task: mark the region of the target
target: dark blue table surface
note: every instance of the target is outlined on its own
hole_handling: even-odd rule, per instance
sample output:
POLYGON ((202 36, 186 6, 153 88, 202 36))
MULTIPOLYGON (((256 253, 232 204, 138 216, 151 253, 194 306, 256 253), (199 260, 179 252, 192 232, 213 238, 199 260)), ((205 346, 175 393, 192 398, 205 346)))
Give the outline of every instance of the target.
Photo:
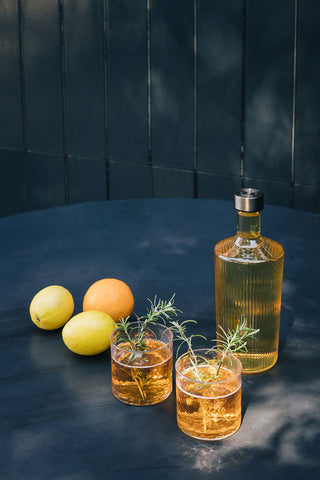
POLYGON ((106 277, 119 278, 129 284, 136 298, 135 311, 139 316, 145 312, 148 299, 157 295, 165 300, 176 292, 176 304, 183 312, 181 319, 194 318, 199 324, 194 329, 210 338, 215 337, 213 248, 216 242, 235 233, 236 217, 232 202, 209 200, 158 200, 154 199, 89 203, 32 212, 0 219, 1 250, 0 329, 1 374, 0 379, 0 479, 61 480, 96 479, 267 479, 315 480, 319 478, 320 428, 320 320, 319 316, 320 258, 320 215, 266 205, 262 215, 262 234, 280 242, 285 250, 285 259, 279 359, 275 367, 266 373, 243 377, 243 419, 241 428, 235 435, 219 442, 203 442, 187 437, 176 426, 174 393, 163 403, 148 407, 136 407, 125 405, 114 398, 111 391, 110 352, 92 357, 81 357, 69 351, 63 343, 60 330, 49 332, 39 330, 30 320, 28 309, 31 299, 38 290, 51 284, 63 285, 71 291, 75 301, 75 313, 81 312, 84 291, 96 280, 106 277))

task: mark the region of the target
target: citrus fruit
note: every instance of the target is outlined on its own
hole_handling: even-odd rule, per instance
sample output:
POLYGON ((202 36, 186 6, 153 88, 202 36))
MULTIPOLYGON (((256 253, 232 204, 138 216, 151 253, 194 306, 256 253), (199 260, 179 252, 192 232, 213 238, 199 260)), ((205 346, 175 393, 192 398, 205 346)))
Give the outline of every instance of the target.
POLYGON ((74 309, 74 301, 70 292, 64 287, 56 285, 51 285, 39 291, 33 298, 30 305, 30 309, 29 309, 31 318, 34 324, 40 328, 46 330, 52 330, 60 328, 69 320, 73 313, 74 309))
POLYGON ((83 302, 83 311, 92 310, 96 310, 105 312, 113 318, 116 323, 122 318, 126 318, 132 313, 134 305, 134 297, 128 285, 120 280, 112 278, 105 278, 100 280, 99 280, 91 285, 85 294, 83 302))
POLYGON ((65 344, 72 352, 82 355, 94 355, 105 351, 110 345, 110 336, 115 327, 115 323, 111 317, 105 313, 100 311, 89 311, 91 310, 77 314, 71 318, 64 327, 62 331, 62 337, 65 344))

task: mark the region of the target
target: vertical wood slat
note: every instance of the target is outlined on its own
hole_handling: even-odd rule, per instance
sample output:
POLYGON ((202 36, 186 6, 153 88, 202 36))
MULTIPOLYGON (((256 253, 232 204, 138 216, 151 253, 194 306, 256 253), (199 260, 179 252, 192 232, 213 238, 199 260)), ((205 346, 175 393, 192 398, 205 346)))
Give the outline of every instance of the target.
POLYGON ((63 2, 64 14, 64 21, 66 88, 66 113, 68 154, 77 156, 105 158, 105 106, 104 63, 104 15, 103 2, 99 0, 69 0, 63 2))
POLYGON ((25 0, 21 3, 22 25, 22 37, 24 56, 24 69, 26 100, 26 122, 28 143, 27 147, 32 150, 54 153, 63 153, 63 128, 62 124, 63 114, 61 83, 60 29, 59 22, 59 5, 57 1, 53 2, 33 0, 25 0))
POLYGON ((297 67, 296 122, 295 147, 295 170, 294 175, 295 181, 299 184, 307 184, 320 186, 320 164, 319 160, 320 146, 320 65, 319 59, 320 31, 320 3, 316 0, 308 0, 308 2, 299 1, 299 8, 297 50, 297 67))
POLYGON ((148 38, 147 25, 147 1, 134 2, 130 0, 110 0, 108 4, 108 65, 107 72, 108 132, 108 154, 110 159, 121 162, 148 164, 148 70, 147 47, 148 38))
POLYGON ((285 0, 281 2, 274 0, 261 0, 257 3, 253 0, 247 0, 247 41, 246 104, 246 124, 244 170, 245 176, 259 179, 281 181, 290 183, 291 173, 292 144, 291 142, 293 111, 294 35, 295 4, 294 0, 285 0))
POLYGON ((194 40, 193 36, 194 28, 194 0, 151 0, 151 103, 152 125, 152 165, 167 166, 193 170, 193 98, 194 40))
POLYGON ((0 197, 0 217, 23 212, 27 209, 26 196, 26 188, 24 162, 24 152, 15 150, 3 149, 0 148, 0 176, 1 180, 0 197))
POLYGON ((123 163, 114 162, 110 162, 109 166, 110 174, 110 200, 117 199, 144 198, 150 197, 149 173, 149 169, 148 165, 140 164, 132 164, 127 162, 123 163))
POLYGON ((240 176, 241 138, 241 106, 242 64, 243 55, 242 46, 242 2, 231 0, 227 2, 223 0, 198 0, 197 78, 197 87, 198 167, 200 171, 240 176))
POLYGON ((0 62, 0 145, 4 147, 22 148, 23 144, 21 100, 20 77, 21 74, 20 69, 19 35, 18 4, 18 0, 13 0, 10 2, 6 2, 1 5, 0 26, 1 37, 0 62))
POLYGON ((307 2, 298 1, 297 58, 297 70, 296 111, 294 156, 294 198, 293 207, 316 212, 320 212, 320 165, 319 161, 320 143, 320 96, 319 89, 320 79, 319 50, 320 38, 319 29, 320 7, 319 2, 312 0, 307 2))
POLYGON ((198 173, 197 178, 198 196, 202 198, 217 198, 230 199, 234 190, 238 189, 241 185, 241 132, 242 110, 242 69, 243 57, 242 2, 232 0, 227 2, 221 0, 197 0, 197 7, 197 123, 197 161, 198 173))
POLYGON ((107 185, 106 180, 106 173, 105 162, 99 159, 76 158, 69 156, 68 159, 69 196, 70 203, 76 203, 86 201, 101 201, 106 199, 106 189, 107 185))
POLYGON ((62 140, 63 144, 64 165, 65 183, 65 203, 68 204, 70 203, 69 165, 68 160, 68 150, 67 127, 67 106, 66 83, 66 62, 65 39, 65 33, 64 10, 64 0, 58 0, 59 2, 60 33, 60 41, 61 63, 61 77, 62 99, 62 106, 63 112, 62 124, 63 136, 62 140))
POLYGON ((31 210, 46 208, 62 205, 65 203, 65 185, 64 181, 65 177, 64 170, 64 159, 63 155, 49 155, 42 153, 28 152, 29 175, 31 188, 30 195, 30 204, 31 210))

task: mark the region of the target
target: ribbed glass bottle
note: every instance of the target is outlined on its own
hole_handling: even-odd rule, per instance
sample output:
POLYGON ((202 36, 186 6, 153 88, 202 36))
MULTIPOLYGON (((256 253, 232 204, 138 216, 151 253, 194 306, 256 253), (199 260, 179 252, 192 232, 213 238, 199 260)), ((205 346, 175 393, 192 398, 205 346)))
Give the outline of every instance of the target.
POLYGON ((237 235, 219 242, 215 247, 215 282, 216 320, 217 336, 221 330, 220 326, 224 329, 234 329, 242 320, 246 319, 247 326, 260 329, 259 333, 250 339, 247 344, 248 351, 237 355, 242 363, 244 373, 257 373, 271 368, 277 362, 278 352, 281 300, 284 253, 282 246, 278 243, 270 239, 262 237, 260 233, 260 212, 263 208, 263 193, 258 190, 248 188, 237 191, 235 195, 235 207, 238 211, 237 235))

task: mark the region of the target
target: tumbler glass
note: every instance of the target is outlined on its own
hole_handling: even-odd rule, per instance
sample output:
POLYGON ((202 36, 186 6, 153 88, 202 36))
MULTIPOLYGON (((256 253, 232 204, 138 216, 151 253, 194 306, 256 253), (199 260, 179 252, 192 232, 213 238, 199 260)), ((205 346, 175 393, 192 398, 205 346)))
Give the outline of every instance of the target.
POLYGON ((176 362, 176 387, 177 421, 179 427, 183 432, 192 437, 205 440, 218 440, 230 436, 239 429, 241 422, 241 387, 242 381, 241 376, 242 368, 240 360, 232 355, 217 351, 205 349, 194 350, 194 356, 189 352, 180 356, 176 362))
POLYGON ((171 331, 165 326, 161 324, 150 325, 144 333, 143 340, 143 349, 133 349, 134 341, 138 334, 138 322, 132 322, 129 331, 130 337, 127 342, 116 328, 112 334, 111 339, 111 355, 112 387, 113 395, 118 399, 126 403, 133 405, 151 405, 161 402, 169 396, 172 390, 172 369, 173 365, 172 356, 172 346, 173 336, 171 331))

